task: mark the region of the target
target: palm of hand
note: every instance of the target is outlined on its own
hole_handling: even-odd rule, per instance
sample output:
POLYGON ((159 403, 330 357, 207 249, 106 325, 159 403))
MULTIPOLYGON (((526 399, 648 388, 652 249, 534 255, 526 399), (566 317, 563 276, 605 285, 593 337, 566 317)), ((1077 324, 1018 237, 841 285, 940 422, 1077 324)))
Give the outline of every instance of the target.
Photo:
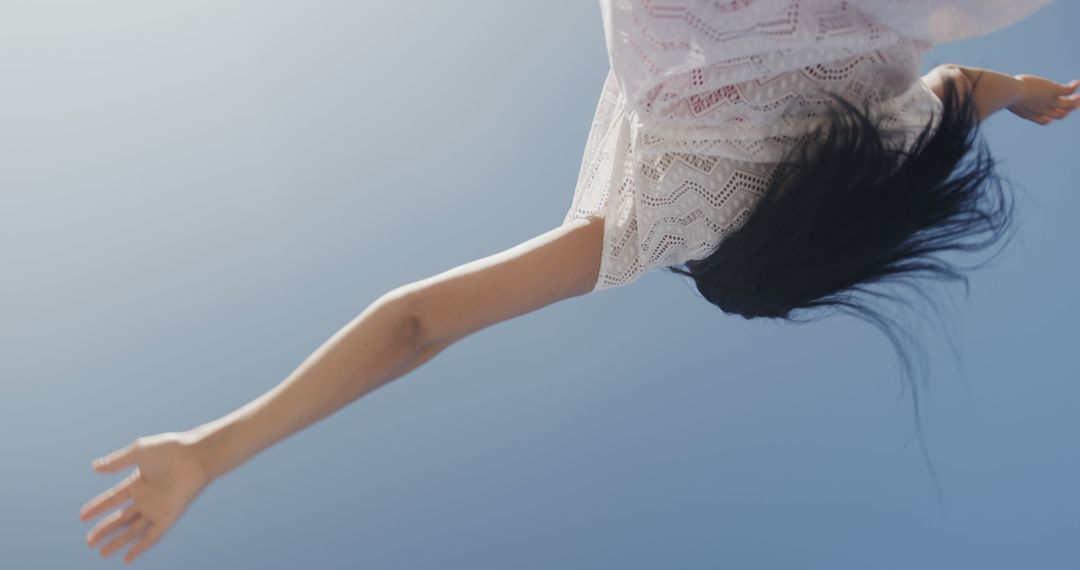
POLYGON ((1026 95, 1022 100, 1008 107, 1011 112, 1023 118, 1042 125, 1046 125, 1055 119, 1059 120, 1063 119, 1080 106, 1080 94, 1073 94, 1080 85, 1080 79, 1073 80, 1068 84, 1061 84, 1039 76, 1021 74, 1014 77, 1025 86, 1026 95))
POLYGON ((167 433, 142 438, 94 463, 94 468, 100 472, 115 472, 130 466, 138 467, 128 477, 86 503, 80 510, 80 520, 86 521, 131 499, 132 503, 102 519, 87 535, 87 543, 92 548, 109 533, 118 529, 125 529, 101 548, 101 557, 107 557, 133 540, 140 540, 124 557, 124 562, 129 563, 151 546, 178 520, 189 504, 211 480, 207 471, 188 440, 178 433, 167 433))

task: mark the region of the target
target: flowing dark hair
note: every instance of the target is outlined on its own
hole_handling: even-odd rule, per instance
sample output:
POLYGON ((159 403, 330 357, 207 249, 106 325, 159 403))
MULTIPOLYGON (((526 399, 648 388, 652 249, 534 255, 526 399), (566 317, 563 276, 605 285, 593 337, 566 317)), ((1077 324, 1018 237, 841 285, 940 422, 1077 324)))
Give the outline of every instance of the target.
MULTIPOLYGON (((879 328, 893 344, 911 389, 914 414, 929 467, 919 416, 918 387, 906 345, 919 348, 912 335, 875 307, 873 301, 887 299, 908 305, 903 297, 866 287, 873 284, 895 283, 908 287, 933 306, 940 320, 938 306, 912 279, 917 276, 964 282, 965 296, 969 295, 969 281, 956 266, 935 255, 950 250, 970 252, 983 250, 1007 236, 999 250, 983 262, 963 269, 976 269, 993 261, 1011 238, 1013 203, 1003 190, 994 159, 981 136, 973 96, 962 96, 955 79, 945 78, 940 121, 935 129, 933 119, 918 133, 909 149, 893 143, 901 133, 882 128, 865 100, 860 107, 836 94, 820 130, 788 151, 764 194, 742 226, 724 238, 708 257, 666 269, 691 278, 701 296, 727 313, 751 318, 770 318, 804 324, 836 312, 851 314, 879 328)), ((940 486, 931 466, 930 471, 941 499, 940 486)), ((975 79, 968 93, 973 93, 979 78, 975 79)))

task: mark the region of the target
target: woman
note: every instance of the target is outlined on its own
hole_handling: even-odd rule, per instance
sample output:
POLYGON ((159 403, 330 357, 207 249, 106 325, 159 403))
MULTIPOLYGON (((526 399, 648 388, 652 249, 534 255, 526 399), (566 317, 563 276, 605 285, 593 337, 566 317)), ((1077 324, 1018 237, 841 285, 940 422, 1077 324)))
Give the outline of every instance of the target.
POLYGON ((794 0, 676 1, 600 0, 611 66, 587 143, 574 199, 562 225, 515 247, 387 292, 328 340, 279 385, 228 415, 189 430, 142 437, 92 464, 99 473, 135 468, 127 478, 83 505, 79 517, 86 521, 112 510, 86 537, 105 557, 130 544, 124 560, 129 563, 158 541, 207 485, 270 446, 421 365, 458 340, 481 329, 571 297, 631 283, 649 270, 666 268, 691 278, 706 301, 743 318, 793 318, 796 313, 833 306, 885 321, 851 295, 870 282, 921 272, 956 278, 960 275, 928 254, 947 249, 979 249, 999 240, 1010 220, 1007 208, 981 205, 996 179, 991 162, 980 152, 970 168, 965 164, 979 123, 1002 108, 1041 125, 1064 118, 1080 105, 1079 79, 1066 85, 1031 75, 1008 76, 989 70, 945 64, 918 78, 919 59, 933 44, 991 32, 1026 17, 1048 1, 794 0), (961 239, 986 231, 991 238, 973 245, 961 239))

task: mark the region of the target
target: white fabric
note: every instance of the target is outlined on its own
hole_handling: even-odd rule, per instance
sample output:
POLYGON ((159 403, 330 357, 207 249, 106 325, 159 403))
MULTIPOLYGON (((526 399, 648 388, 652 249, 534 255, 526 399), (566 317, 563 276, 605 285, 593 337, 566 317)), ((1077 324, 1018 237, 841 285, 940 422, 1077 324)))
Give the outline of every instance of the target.
POLYGON ((724 237, 740 227, 763 194, 782 154, 818 127, 830 91, 854 101, 866 100, 883 113, 886 128, 901 128, 914 135, 940 113, 941 103, 920 79, 920 57, 936 43, 994 32, 1033 13, 1052 0, 845 0, 600 0, 610 66, 587 140, 573 202, 562 223, 598 214, 605 219, 603 255, 594 291, 630 283, 648 271, 708 256, 724 237))

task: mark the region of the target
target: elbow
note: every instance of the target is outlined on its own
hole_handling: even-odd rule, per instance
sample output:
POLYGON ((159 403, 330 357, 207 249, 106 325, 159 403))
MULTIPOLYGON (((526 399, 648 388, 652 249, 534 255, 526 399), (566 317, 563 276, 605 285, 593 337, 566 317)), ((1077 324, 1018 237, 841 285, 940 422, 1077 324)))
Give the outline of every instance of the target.
POLYGON ((415 294, 403 289, 397 289, 382 296, 376 303, 378 310, 385 313, 387 322, 391 323, 390 327, 391 341, 405 349, 418 349, 424 347, 427 343, 425 327, 418 308, 418 304, 415 294))
POLYGON ((399 340, 404 347, 412 349, 425 346, 422 323, 417 315, 411 312, 405 312, 401 314, 397 330, 399 340))

